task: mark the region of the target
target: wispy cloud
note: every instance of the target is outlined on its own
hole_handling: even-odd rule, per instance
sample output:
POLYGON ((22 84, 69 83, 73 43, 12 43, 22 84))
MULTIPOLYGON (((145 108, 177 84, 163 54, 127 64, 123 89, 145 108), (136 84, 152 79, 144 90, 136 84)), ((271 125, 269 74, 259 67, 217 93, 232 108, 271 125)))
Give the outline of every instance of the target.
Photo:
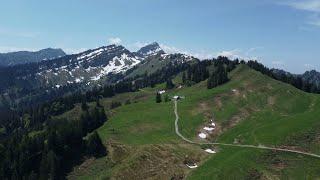
POLYGON ((263 48, 263 47, 258 46, 260 47, 253 47, 246 50, 239 49, 227 50, 221 51, 217 53, 216 52, 216 56, 223 56, 227 57, 231 59, 235 59, 252 60, 257 60, 262 59, 258 57, 255 52, 263 48))
POLYGON ((138 48, 138 49, 143 47, 151 43, 149 42, 141 42, 140 41, 133 43, 131 46, 135 47, 133 48, 138 48))
POLYGON ((115 45, 121 44, 122 40, 118 37, 112 37, 108 39, 108 43, 111 44, 117 44, 115 45))
POLYGON ((307 11, 314 12, 320 12, 320 0, 302 0, 298 1, 292 1, 284 3, 285 4, 286 4, 296 9, 307 11))
MULTIPOLYGON (((220 56, 226 56, 233 59, 237 58, 246 60, 251 59, 257 60, 259 59, 256 55, 255 57, 256 51, 263 49, 263 47, 261 46, 253 47, 246 50, 237 49, 220 51, 208 50, 188 50, 178 47, 170 45, 163 43, 159 43, 160 47, 167 53, 171 54, 174 53, 180 53, 189 55, 197 58, 202 60, 205 59, 209 59, 214 58, 220 56)), ((152 42, 145 42, 137 41, 137 42, 129 44, 127 46, 130 50, 135 51, 151 43, 152 42)))
POLYGON ((316 66, 315 66, 311 64, 304 64, 304 66, 308 69, 306 70, 311 70, 316 69, 316 66))
POLYGON ((272 61, 272 65, 281 66, 283 66, 285 63, 282 61, 272 61))
POLYGON ((283 4, 295 9, 307 12, 309 13, 309 16, 307 18, 306 22, 307 24, 315 26, 320 27, 320 0, 297 0, 293 1, 289 1, 281 4, 283 4))
POLYGON ((216 56, 222 56, 227 57, 232 59, 236 59, 237 58, 241 59, 242 57, 241 53, 242 53, 240 49, 235 49, 231 50, 225 50, 217 53, 216 56))
POLYGON ((285 65, 285 62, 284 61, 274 60, 276 61, 272 61, 271 64, 273 68, 284 69, 285 65))
POLYGON ((192 50, 188 50, 182 49, 177 47, 164 44, 160 44, 160 47, 167 53, 180 53, 192 56, 202 60, 205 59, 209 59, 215 57, 216 57, 216 55, 213 51, 199 50, 201 51, 192 50))
POLYGON ((207 51, 203 50, 199 51, 188 50, 184 50, 176 47, 163 44, 160 44, 160 46, 165 52, 170 53, 181 53, 193 56, 200 59, 209 59, 214 58, 219 56, 223 56, 227 57, 231 59, 241 59, 250 60, 256 60, 260 59, 256 56, 254 56, 254 51, 258 51, 256 50, 263 48, 261 47, 254 47, 247 50, 235 49, 231 50, 213 51, 207 51))
POLYGON ((320 27, 320 13, 315 14, 311 15, 310 15, 308 19, 308 23, 307 21, 308 24, 320 27))
POLYGON ((76 54, 82 52, 83 52, 89 49, 90 48, 63 48, 64 51, 68 54, 76 54))

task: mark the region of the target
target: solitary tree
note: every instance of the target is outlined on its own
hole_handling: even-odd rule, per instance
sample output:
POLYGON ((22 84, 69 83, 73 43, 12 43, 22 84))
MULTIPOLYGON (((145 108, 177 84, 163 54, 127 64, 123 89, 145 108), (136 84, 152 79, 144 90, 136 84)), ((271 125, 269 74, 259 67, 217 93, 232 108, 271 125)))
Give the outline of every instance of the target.
POLYGON ((82 101, 81 108, 83 111, 87 111, 89 107, 88 106, 86 102, 84 101, 82 101))
POLYGON ((106 154, 106 150, 102 143, 102 142, 97 132, 95 130, 92 135, 91 133, 90 137, 89 135, 86 145, 87 143, 87 153, 90 155, 97 157, 101 156, 106 154))
POLYGON ((158 93, 156 95, 156 103, 161 103, 162 101, 161 95, 162 94, 158 93))
POLYGON ((164 100, 166 102, 170 101, 169 97, 166 93, 164 100))
POLYGON ((167 89, 171 89, 174 88, 175 85, 173 83, 171 79, 168 79, 166 82, 166 87, 167 89))
POLYGON ((187 73, 183 72, 182 77, 182 83, 185 84, 186 80, 186 74, 187 73))

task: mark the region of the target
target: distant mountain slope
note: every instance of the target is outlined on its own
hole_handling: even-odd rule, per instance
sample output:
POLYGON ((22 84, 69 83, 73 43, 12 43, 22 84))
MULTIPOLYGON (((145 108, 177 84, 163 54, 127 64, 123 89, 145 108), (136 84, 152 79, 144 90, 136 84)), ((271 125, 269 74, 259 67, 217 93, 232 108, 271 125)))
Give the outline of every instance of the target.
POLYGON ((44 60, 48 60, 54 58, 60 57, 61 56, 65 56, 66 54, 62 49, 58 49, 48 48, 47 49, 43 49, 38 51, 33 52, 27 51, 23 51, 4 53, 0 53, 0 66, 11 66, 19 64, 23 64, 35 62, 39 62, 44 60))
POLYGON ((143 47, 135 53, 139 56, 142 57, 143 57, 155 55, 160 54, 165 54, 165 53, 161 48, 157 42, 154 42, 150 44, 145 46, 146 47, 143 47))
POLYGON ((282 70, 276 69, 272 69, 272 71, 277 78, 281 77, 282 76, 288 76, 297 77, 301 77, 302 81, 312 84, 317 85, 315 86, 320 87, 320 72, 315 71, 317 70, 306 71, 305 73, 301 74, 293 74, 289 72, 282 70))
POLYGON ((160 54, 154 55, 152 56, 144 59, 144 61, 139 64, 136 69, 133 69, 132 72, 129 73, 127 77, 133 77, 137 75, 142 75, 146 73, 149 74, 151 74, 162 68, 167 66, 173 63, 174 64, 180 64, 188 62, 196 61, 200 61, 198 59, 188 55, 178 53, 174 54, 158 53, 160 54))
POLYGON ((314 70, 310 71, 308 71, 301 75, 302 79, 312 84, 316 84, 319 88, 320 86, 320 72, 318 72, 314 70))
MULTIPOLYGON (((21 98, 28 97, 33 99, 41 94, 43 100, 53 94, 61 96, 69 92, 80 91, 84 91, 96 87, 114 83, 122 80, 126 78, 130 78, 146 73, 144 72, 152 73, 170 64, 182 64, 196 58, 181 54, 166 54, 157 43, 153 43, 142 48, 136 52, 132 52, 120 45, 115 45, 103 46, 98 48, 85 51, 77 54, 67 55, 47 61, 4 67, 0 68, 0 91, 2 95, 0 98, 10 102, 10 98, 16 101, 21 98)), ((31 101, 30 98, 24 101, 31 101)))

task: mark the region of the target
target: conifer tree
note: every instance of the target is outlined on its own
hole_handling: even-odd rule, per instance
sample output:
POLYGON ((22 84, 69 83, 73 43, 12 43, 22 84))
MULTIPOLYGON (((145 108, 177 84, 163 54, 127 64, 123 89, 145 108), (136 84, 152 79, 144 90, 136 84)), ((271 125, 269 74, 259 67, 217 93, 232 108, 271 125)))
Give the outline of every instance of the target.
POLYGON ((158 93, 156 95, 156 103, 161 103, 162 101, 161 95, 162 94, 158 93))
POLYGON ((166 82, 166 88, 169 89, 173 89, 175 85, 173 83, 171 79, 168 79, 166 82))
POLYGON ((87 143, 87 152, 88 154, 93 156, 98 157, 102 155, 105 155, 106 151, 98 134, 95 130, 88 138, 87 143))
POLYGON ((186 82, 186 74, 187 73, 183 72, 182 77, 182 83, 185 84, 186 82))

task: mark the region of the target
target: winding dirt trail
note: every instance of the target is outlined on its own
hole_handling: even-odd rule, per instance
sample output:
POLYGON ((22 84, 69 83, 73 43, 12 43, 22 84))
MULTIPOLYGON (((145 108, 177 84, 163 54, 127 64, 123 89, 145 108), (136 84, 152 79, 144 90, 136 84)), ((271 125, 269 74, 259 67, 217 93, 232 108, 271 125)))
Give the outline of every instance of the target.
POLYGON ((177 109, 178 101, 176 100, 174 100, 174 112, 176 117, 175 122, 175 131, 178 136, 185 141, 192 144, 201 145, 214 145, 229 146, 234 147, 251 148, 256 149, 271 150, 285 152, 294 153, 309 156, 317 158, 320 158, 320 155, 315 154, 311 153, 304 152, 302 151, 294 150, 279 148, 270 147, 259 145, 260 146, 250 145, 231 144, 225 143, 206 143, 196 142, 189 139, 185 137, 179 132, 179 128, 178 124, 179 120, 178 110, 177 109))

